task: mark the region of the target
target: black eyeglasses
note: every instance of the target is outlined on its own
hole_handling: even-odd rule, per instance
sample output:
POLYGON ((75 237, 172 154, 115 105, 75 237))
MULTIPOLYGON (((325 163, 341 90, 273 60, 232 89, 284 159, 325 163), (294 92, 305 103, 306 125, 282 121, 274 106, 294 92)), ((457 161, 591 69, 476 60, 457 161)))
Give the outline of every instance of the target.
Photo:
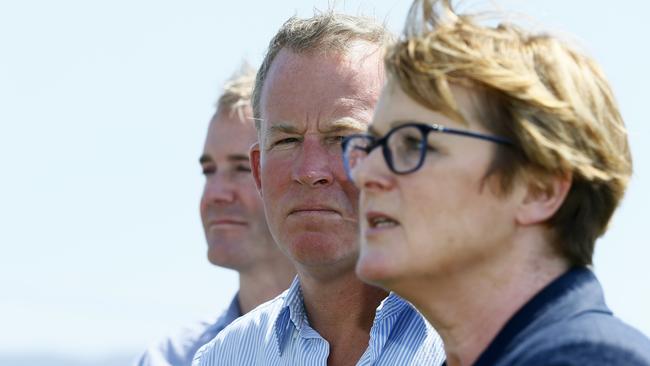
POLYGON ((435 124, 413 123, 406 123, 393 128, 384 136, 379 138, 366 134, 356 134, 345 137, 342 143, 344 166, 349 179, 353 181, 351 172, 376 148, 381 146, 384 158, 391 171, 396 174, 408 174, 416 171, 423 165, 427 151, 436 150, 428 145, 428 137, 430 132, 451 134, 480 139, 503 145, 513 145, 512 141, 502 137, 455 129, 435 124))

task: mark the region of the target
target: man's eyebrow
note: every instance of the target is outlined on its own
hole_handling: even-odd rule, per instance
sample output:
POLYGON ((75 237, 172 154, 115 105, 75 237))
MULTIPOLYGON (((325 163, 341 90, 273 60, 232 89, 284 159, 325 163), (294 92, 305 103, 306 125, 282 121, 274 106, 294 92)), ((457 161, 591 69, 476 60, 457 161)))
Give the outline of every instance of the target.
POLYGON ((285 123, 278 123, 269 127, 268 130, 267 134, 280 133, 294 134, 299 132, 299 130, 293 125, 285 123))
POLYGON ((280 122, 272 125, 265 129, 260 137, 260 141, 267 141, 273 137, 273 136, 285 134, 290 135, 295 135, 300 134, 300 131, 293 125, 289 123, 284 123, 280 122))
POLYGON ((201 165, 212 162, 213 160, 210 156, 206 154, 202 154, 199 159, 199 162, 201 165))
POLYGON ((230 154, 232 155, 228 155, 227 158, 230 161, 238 162, 240 161, 244 161, 248 162, 249 160, 249 156, 245 154, 230 154))
POLYGON ((328 133, 342 131, 347 131, 351 130, 358 131, 366 131, 368 127, 367 124, 353 118, 346 117, 327 123, 322 132, 328 133))
MULTIPOLYGON (((227 160, 236 162, 241 161, 249 161, 249 156, 246 154, 231 154, 227 156, 227 160)), ((199 161, 200 164, 212 163, 213 161, 212 157, 207 154, 204 154, 200 156, 199 161)))
MULTIPOLYGON (((333 121, 324 123, 324 127, 320 131, 324 133, 332 133, 342 131, 347 131, 351 130, 356 131, 366 131, 368 125, 354 118, 346 117, 333 121)), ((268 128, 264 136, 267 137, 277 133, 292 134, 298 134, 302 133, 300 129, 293 125, 288 123, 276 123, 268 128)))

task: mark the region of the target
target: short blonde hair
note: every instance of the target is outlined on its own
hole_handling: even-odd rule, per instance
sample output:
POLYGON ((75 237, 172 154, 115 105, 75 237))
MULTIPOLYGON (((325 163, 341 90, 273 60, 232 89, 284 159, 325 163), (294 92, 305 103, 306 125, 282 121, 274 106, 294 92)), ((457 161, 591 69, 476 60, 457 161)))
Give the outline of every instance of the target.
POLYGON ((253 89, 255 83, 256 71, 249 64, 245 63, 228 79, 224 85, 222 93, 216 102, 217 114, 226 112, 231 114, 237 113, 242 120, 245 108, 251 107, 251 100, 253 89))
POLYGON ((373 19, 367 17, 346 15, 335 13, 332 9, 324 12, 317 12, 312 18, 303 19, 293 16, 283 24, 270 42, 264 59, 259 69, 256 80, 252 99, 253 109, 256 126, 259 131, 261 114, 260 108, 261 94, 264 84, 273 61, 281 49, 285 48, 297 53, 311 53, 324 51, 345 52, 354 41, 362 40, 374 44, 383 49, 393 38, 389 31, 384 26, 373 19))
POLYGON ((602 71, 593 60, 551 35, 530 33, 519 27, 509 24, 501 24, 495 27, 480 24, 475 16, 457 14, 450 0, 414 0, 402 38, 386 52, 385 63, 389 77, 413 99, 425 106, 463 122, 463 114, 457 107, 450 90, 450 83, 470 86, 480 101, 476 109, 486 129, 513 140, 515 148, 499 147, 489 174, 498 173, 504 193, 508 191, 515 175, 521 173, 539 177, 546 175, 572 174, 572 186, 563 204, 547 223, 552 230, 557 251, 573 265, 591 265, 595 240, 605 232, 607 225, 625 190, 632 171, 632 165, 626 130, 611 89, 602 71))

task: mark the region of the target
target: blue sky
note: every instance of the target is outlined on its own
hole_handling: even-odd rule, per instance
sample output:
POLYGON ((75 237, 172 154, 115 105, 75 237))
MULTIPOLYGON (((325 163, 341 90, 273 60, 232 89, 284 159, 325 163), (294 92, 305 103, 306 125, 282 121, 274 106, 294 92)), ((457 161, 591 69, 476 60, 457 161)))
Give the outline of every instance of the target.
MULTIPOLYGON (((25 355, 55 355, 70 360, 98 360, 117 355, 132 358, 151 341, 195 320, 213 316, 225 307, 236 290, 235 273, 210 266, 205 258, 205 245, 198 214, 198 201, 203 181, 198 163, 207 124, 222 83, 245 58, 257 65, 270 38, 285 19, 294 14, 310 16, 313 8, 327 8, 327 0, 231 1, 41 1, 0 2, 0 207, 0 359, 25 355)), ((611 81, 628 127, 635 163, 635 173, 627 195, 606 236, 597 244, 595 269, 605 287, 608 303, 620 317, 650 334, 650 265, 650 241, 643 230, 645 211, 650 205, 650 126, 647 122, 647 92, 650 51, 645 38, 650 32, 646 16, 650 11, 648 3, 630 0, 519 1, 495 1, 505 9, 525 12, 524 24, 550 30, 578 44, 599 61, 611 81)), ((380 1, 337 1, 339 10, 374 15, 399 32, 410 1, 384 0, 380 1)))

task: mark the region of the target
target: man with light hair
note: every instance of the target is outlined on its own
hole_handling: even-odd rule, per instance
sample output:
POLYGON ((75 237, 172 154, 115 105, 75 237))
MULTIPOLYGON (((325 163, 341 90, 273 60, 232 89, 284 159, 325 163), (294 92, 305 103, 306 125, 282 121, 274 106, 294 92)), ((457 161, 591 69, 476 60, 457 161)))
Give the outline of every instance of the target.
POLYGON ((290 18, 271 41, 264 61, 258 73, 253 99, 259 142, 251 148, 250 155, 253 174, 262 197, 270 230, 280 247, 296 266, 298 275, 286 292, 235 321, 195 355, 193 365, 431 365, 440 364, 444 358, 441 341, 436 332, 409 303, 397 296, 361 282, 353 272, 358 255, 358 191, 345 175, 341 154, 341 141, 345 136, 367 130, 384 78, 382 65, 383 45, 391 38, 384 27, 369 19, 326 12, 308 19, 290 18))
POLYGON ((141 366, 189 365, 196 350, 216 336, 225 326, 262 303, 274 297, 287 288, 295 274, 294 267, 275 244, 266 224, 263 207, 252 176, 248 156, 249 147, 258 140, 253 121, 250 100, 255 78, 255 71, 245 66, 240 73, 234 75, 226 85, 217 105, 217 109, 210 123, 202 155, 199 159, 205 179, 204 189, 200 204, 200 212, 208 246, 208 259, 212 264, 237 271, 239 275, 239 290, 226 311, 215 320, 204 322, 186 330, 176 337, 171 337, 149 348, 137 363, 141 366))

